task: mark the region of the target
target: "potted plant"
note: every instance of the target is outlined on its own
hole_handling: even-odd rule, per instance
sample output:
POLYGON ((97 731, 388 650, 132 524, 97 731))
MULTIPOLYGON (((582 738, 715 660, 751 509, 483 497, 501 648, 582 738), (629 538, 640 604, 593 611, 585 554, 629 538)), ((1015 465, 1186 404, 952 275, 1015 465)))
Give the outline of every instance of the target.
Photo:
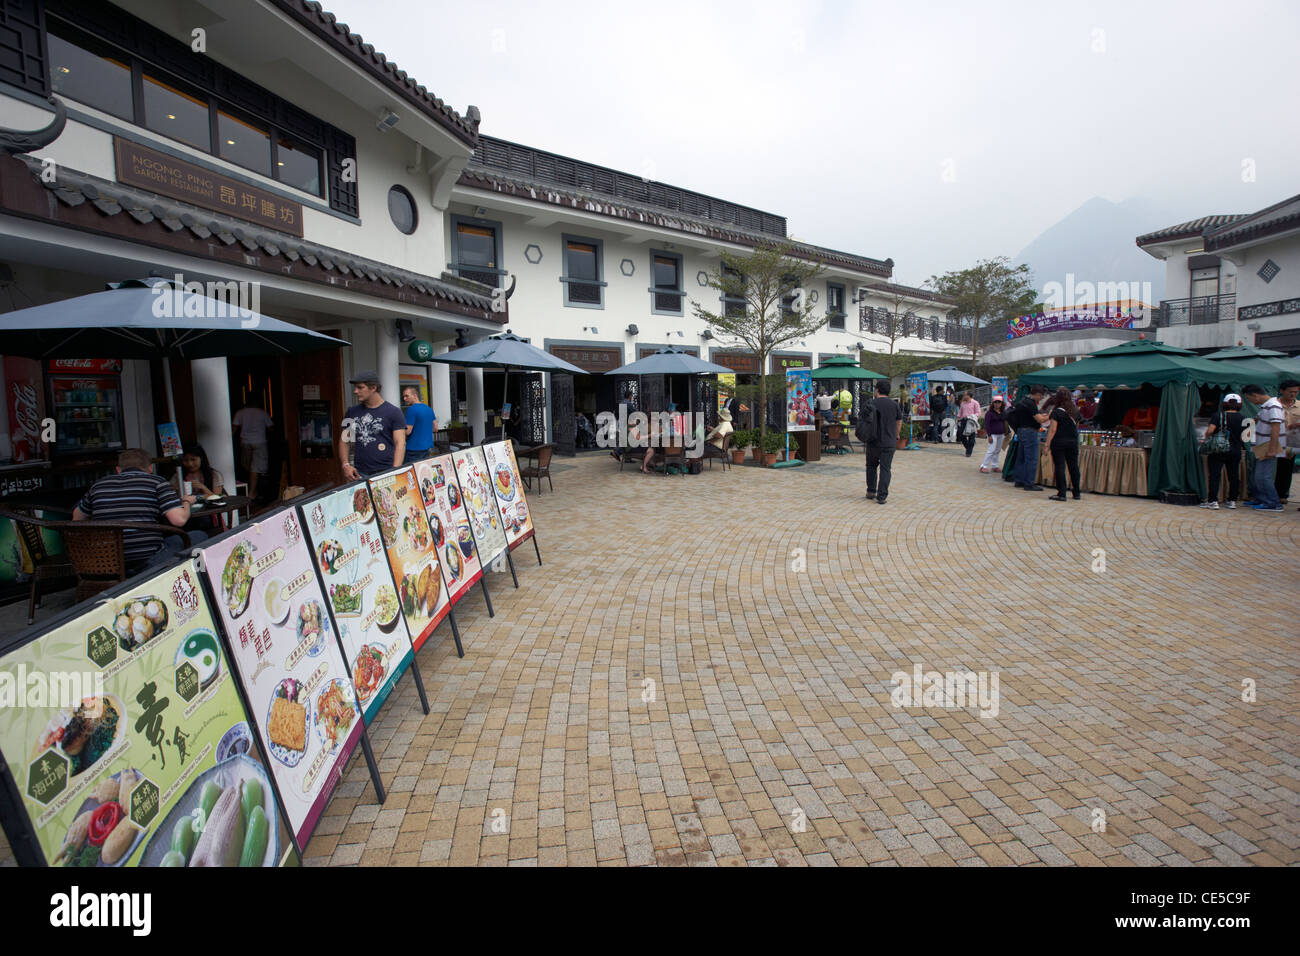
POLYGON ((733 465, 742 465, 744 460, 744 456, 752 441, 752 434, 750 430, 744 429, 733 432, 732 441, 730 448, 733 465))
POLYGON ((762 461, 765 468, 775 464, 784 445, 784 434, 776 432, 770 432, 764 437, 762 451, 763 456, 762 461))

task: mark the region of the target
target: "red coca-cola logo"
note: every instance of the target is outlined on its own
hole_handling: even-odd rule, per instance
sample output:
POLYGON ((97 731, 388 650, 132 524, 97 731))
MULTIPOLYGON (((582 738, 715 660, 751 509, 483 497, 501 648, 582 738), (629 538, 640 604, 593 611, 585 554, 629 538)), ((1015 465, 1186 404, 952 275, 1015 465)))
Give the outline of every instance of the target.
POLYGON ((40 419, 35 386, 28 382, 12 382, 11 387, 11 411, 14 428, 11 436, 14 461, 23 462, 34 456, 40 430, 40 419))
POLYGON ((117 373, 121 371, 122 365, 121 361, 116 359, 52 359, 49 364, 51 371, 89 371, 105 373, 117 373))

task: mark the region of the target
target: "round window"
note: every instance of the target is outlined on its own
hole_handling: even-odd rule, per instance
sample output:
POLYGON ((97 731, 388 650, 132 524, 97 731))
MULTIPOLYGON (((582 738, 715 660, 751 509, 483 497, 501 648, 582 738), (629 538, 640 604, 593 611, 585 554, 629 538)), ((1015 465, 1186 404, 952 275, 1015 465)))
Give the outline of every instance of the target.
POLYGON ((415 231, 417 223, 417 216, 415 203, 410 193, 401 186, 396 185, 390 188, 388 195, 388 209, 394 225, 403 233, 409 235, 415 231))

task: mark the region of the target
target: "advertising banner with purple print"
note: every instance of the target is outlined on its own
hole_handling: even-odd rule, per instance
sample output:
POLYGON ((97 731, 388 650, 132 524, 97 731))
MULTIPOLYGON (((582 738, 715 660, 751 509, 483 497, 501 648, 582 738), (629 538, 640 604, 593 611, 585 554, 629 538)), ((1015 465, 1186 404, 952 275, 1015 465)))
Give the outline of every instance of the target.
POLYGON ((1101 310, 1093 309, 1065 310, 1057 312, 1023 315, 1008 321, 1006 339, 1012 339, 1039 332, 1071 331, 1098 328, 1131 329, 1135 327, 1135 321, 1142 316, 1134 316, 1132 308, 1123 310, 1107 308, 1101 310))

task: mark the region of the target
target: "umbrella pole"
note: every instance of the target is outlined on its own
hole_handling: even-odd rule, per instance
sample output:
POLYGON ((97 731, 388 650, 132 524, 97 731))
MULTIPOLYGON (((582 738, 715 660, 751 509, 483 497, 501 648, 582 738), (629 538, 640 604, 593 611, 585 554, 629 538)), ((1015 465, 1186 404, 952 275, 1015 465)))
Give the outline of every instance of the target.
POLYGON ((174 399, 174 392, 169 358, 163 356, 161 362, 162 366, 167 407, 171 423, 176 423, 177 420, 174 399))
MULTIPOLYGON (((503 395, 502 408, 508 401, 508 378, 509 366, 503 368, 503 395)), ((504 441, 505 435, 505 419, 503 418, 501 422, 501 432, 500 439, 504 441)))

